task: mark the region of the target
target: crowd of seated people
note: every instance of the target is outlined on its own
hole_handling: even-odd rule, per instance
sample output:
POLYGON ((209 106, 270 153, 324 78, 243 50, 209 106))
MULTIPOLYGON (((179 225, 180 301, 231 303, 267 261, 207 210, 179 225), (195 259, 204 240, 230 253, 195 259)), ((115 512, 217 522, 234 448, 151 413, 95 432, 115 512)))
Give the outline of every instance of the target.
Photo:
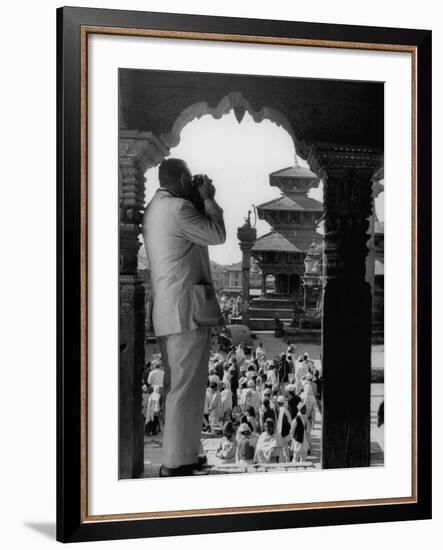
POLYGON ((301 357, 295 358, 296 348, 290 344, 283 360, 268 359, 263 346, 260 342, 249 358, 245 356, 242 345, 230 351, 224 360, 218 352, 214 352, 210 359, 203 425, 203 431, 223 434, 216 456, 222 464, 243 462, 250 463, 304 462, 311 451, 311 431, 314 424, 321 388, 320 374, 306 353, 301 357))
MULTIPOLYGON (((218 464, 249 464, 293 462, 303 462, 311 452, 311 431, 314 423, 321 390, 321 376, 307 353, 297 357, 295 346, 289 344, 286 352, 273 359, 268 359, 263 344, 259 341, 256 347, 247 357, 243 343, 231 348, 225 357, 215 345, 209 359, 207 385, 202 423, 202 436, 222 437, 216 455, 218 464)), ((160 354, 155 354, 144 371, 142 385, 142 411, 145 421, 145 434, 150 435, 160 432, 163 407, 163 390, 164 372, 160 354)))

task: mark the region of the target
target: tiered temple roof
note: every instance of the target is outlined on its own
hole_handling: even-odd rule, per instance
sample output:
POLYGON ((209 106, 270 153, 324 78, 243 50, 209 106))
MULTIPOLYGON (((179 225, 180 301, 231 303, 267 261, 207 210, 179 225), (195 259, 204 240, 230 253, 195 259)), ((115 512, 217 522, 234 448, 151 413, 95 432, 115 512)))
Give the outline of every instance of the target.
POLYGON ((279 252, 303 252, 292 243, 280 233, 276 231, 272 231, 268 233, 257 239, 254 245, 253 250, 258 252, 262 251, 279 252))
POLYGON ((323 212, 323 204, 319 201, 302 194, 300 194, 295 197, 290 197, 283 195, 270 201, 260 204, 257 208, 258 210, 271 211, 300 211, 323 212))
POLYGON ((282 191, 281 196, 261 204, 257 206, 258 217, 267 221, 272 226, 272 231, 256 240, 251 252, 285 252, 297 254, 305 254, 313 241, 320 242, 322 238, 316 231, 317 225, 323 213, 323 204, 307 195, 310 189, 317 186, 319 182, 319 178, 307 168, 296 165, 292 167, 288 167, 270 174, 270 185, 277 187, 282 191))
MULTIPOLYGON (((296 231, 288 232, 290 231, 279 231, 273 230, 257 239, 252 250, 255 252, 279 252, 302 253, 306 253, 313 241, 313 238, 312 234, 305 234, 304 232, 298 235, 296 231)), ((318 236, 314 238, 316 242, 320 243, 322 239, 321 235, 317 234, 318 236)))
POLYGON ((271 173, 269 177, 270 181, 270 185, 279 187, 283 193, 287 194, 292 193, 307 193, 310 188, 318 186, 320 179, 308 168, 303 167, 296 165, 289 167, 271 173))

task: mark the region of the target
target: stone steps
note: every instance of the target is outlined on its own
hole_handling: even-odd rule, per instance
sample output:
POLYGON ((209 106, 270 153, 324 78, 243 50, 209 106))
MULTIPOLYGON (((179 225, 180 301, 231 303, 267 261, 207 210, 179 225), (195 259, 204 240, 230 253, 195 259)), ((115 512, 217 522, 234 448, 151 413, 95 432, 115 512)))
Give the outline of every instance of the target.
MULTIPOLYGON (((253 318, 249 317, 249 324, 250 330, 255 331, 273 331, 275 328, 275 322, 274 318, 253 318)), ((286 319, 282 318, 281 321, 290 323, 292 319, 286 319)))
POLYGON ((284 308, 266 309, 262 308, 250 307, 248 311, 250 318, 264 319, 274 319, 277 314, 280 319, 292 319, 293 313, 293 309, 288 308, 284 308))
POLYGON ((284 309, 286 308, 293 309, 295 303, 294 299, 288 297, 274 298, 269 298, 261 297, 259 298, 255 298, 251 301, 250 306, 261 309, 261 308, 266 309, 284 309))

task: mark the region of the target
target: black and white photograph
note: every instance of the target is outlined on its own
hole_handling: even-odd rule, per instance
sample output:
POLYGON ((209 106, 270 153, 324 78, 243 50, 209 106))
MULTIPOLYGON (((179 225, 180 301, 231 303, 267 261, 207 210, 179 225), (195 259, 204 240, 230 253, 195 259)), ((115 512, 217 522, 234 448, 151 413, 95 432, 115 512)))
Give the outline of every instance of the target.
POLYGON ((384 467, 384 82, 118 68, 119 173, 119 309, 119 479, 286 473, 290 476, 327 469, 384 467))
POLYGON ((2 549, 47 550, 61 544, 82 543, 81 549, 167 550, 307 549, 416 550, 442 537, 443 485, 440 391, 443 371, 438 365, 443 300, 440 208, 443 186, 431 181, 442 146, 443 76, 441 69, 443 23, 436 1, 364 4, 343 0, 307 2, 239 0, 93 0, 32 2, 7 3, 3 9, 1 110, 3 163, 2 168, 2 367, 2 549))

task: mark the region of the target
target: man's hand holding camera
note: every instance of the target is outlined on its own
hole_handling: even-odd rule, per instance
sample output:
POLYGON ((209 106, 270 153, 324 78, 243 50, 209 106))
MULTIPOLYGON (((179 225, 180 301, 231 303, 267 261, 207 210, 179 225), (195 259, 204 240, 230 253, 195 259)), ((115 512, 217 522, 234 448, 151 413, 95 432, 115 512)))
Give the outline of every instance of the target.
POLYGON ((203 175, 198 177, 201 182, 198 187, 198 191, 202 199, 202 200, 209 199, 213 199, 215 195, 215 188, 211 180, 207 175, 203 175))

